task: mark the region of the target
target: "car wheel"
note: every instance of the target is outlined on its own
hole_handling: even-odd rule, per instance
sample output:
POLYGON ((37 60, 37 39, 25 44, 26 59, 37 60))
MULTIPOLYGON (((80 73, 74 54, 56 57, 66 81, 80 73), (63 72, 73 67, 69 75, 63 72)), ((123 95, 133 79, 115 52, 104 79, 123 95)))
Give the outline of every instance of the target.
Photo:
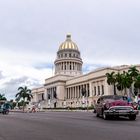
POLYGON ((100 114, 96 113, 96 117, 99 117, 99 115, 100 114))
POLYGON ((5 115, 5 111, 3 111, 2 114, 5 115))
POLYGON ((94 108, 93 113, 96 113, 96 110, 94 108))
POLYGON ((8 109, 5 113, 6 115, 9 114, 9 110, 8 109))
POLYGON ((103 119, 106 120, 110 117, 104 113, 104 110, 103 113, 102 116, 103 114, 103 119))
POLYGON ((136 120, 136 115, 130 115, 129 118, 131 120, 136 120))

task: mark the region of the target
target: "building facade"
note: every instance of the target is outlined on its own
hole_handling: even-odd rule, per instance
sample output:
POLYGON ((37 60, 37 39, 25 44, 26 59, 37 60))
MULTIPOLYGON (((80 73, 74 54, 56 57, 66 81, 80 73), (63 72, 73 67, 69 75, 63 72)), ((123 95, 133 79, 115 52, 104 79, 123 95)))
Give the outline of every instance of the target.
MULTIPOLYGON (((57 56, 55 62, 54 60, 55 70, 55 75, 49 78, 45 79, 45 84, 41 87, 32 89, 32 94, 33 96, 32 103, 40 103, 41 107, 44 108, 50 108, 81 107, 91 106, 94 105, 98 98, 103 95, 109 95, 113 94, 113 87, 107 84, 107 80, 106 73, 111 73, 112 71, 117 72, 115 73, 120 72, 126 71, 132 66, 126 65, 125 65, 114 67, 110 67, 100 68, 90 72, 86 74, 82 74, 82 66, 83 62, 81 56, 78 46, 71 40, 71 35, 67 35, 65 40, 60 46, 57 52, 57 56)), ((137 65, 137 69, 140 70, 140 65, 137 65)), ((121 94, 118 90, 116 94, 121 94)))

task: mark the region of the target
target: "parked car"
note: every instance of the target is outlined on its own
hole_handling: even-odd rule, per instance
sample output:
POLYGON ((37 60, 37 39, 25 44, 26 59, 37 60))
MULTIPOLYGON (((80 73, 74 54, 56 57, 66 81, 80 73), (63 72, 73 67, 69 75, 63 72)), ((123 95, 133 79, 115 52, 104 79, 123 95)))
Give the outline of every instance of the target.
POLYGON ((9 113, 10 105, 5 103, 1 105, 0 106, 0 113, 4 114, 4 115, 9 113))
POLYGON ((106 96, 102 96, 97 100, 97 104, 95 105, 95 109, 94 113, 95 112, 97 117, 101 116, 105 119, 109 119, 109 118, 122 116, 129 117, 130 120, 135 120, 138 113, 137 107, 138 107, 136 103, 129 103, 126 96, 112 95, 104 95, 106 96))

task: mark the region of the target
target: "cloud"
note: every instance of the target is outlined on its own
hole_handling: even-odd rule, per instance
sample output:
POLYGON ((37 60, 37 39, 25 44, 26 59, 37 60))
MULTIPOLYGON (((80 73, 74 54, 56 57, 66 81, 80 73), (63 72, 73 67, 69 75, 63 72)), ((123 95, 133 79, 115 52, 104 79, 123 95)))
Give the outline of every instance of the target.
POLYGON ((15 96, 18 91, 18 89, 20 86, 25 87, 23 86, 28 86, 28 88, 31 88, 37 86, 41 86, 38 80, 37 79, 33 79, 26 77, 18 77, 20 78, 9 79, 9 81, 3 83, 2 87, 4 88, 1 88, 1 92, 3 92, 9 100, 10 98, 14 99, 15 96))
POLYGON ((2 71, 0 71, 0 80, 4 78, 4 77, 2 73, 2 71))
POLYGON ((96 64, 97 63, 94 64, 90 63, 92 64, 88 63, 84 65, 83 68, 83 74, 93 71, 98 68, 103 67, 105 67, 110 66, 108 65, 98 64, 100 63, 96 64))
POLYGON ((84 63, 83 68, 84 73, 89 72, 89 71, 98 67, 111 66, 125 64, 138 64, 140 59, 140 50, 139 48, 140 44, 139 40, 140 26, 140 17, 139 19, 140 10, 139 6, 140 2, 139 0, 116 0, 118 1, 110 0, 105 1, 103 0, 89 0, 85 1, 77 0, 58 0, 60 1, 52 0, 14 0, 8 0, 4 1, 0 0, 0 49, 1 47, 0 56, 0 83, 1 85, 0 90, 4 91, 9 98, 14 96, 17 87, 27 82, 29 86, 32 85, 36 86, 44 83, 45 79, 52 76, 52 66, 54 63, 59 46, 64 40, 67 33, 72 33, 72 39, 78 46, 81 52, 81 56, 84 63), (9 84, 13 82, 13 87, 9 84))
POLYGON ((52 76, 52 69, 48 67, 40 69, 38 69, 28 65, 16 64, 12 65, 8 63, 1 63, 0 65, 0 69, 2 69, 4 70, 3 75, 4 78, 2 79, 0 79, 0 85, 1 83, 0 92, 1 92, 6 95, 7 99, 14 98, 16 93, 19 86, 25 86, 25 85, 32 89, 32 88, 36 87, 41 86, 43 85, 46 77, 48 77, 52 76))

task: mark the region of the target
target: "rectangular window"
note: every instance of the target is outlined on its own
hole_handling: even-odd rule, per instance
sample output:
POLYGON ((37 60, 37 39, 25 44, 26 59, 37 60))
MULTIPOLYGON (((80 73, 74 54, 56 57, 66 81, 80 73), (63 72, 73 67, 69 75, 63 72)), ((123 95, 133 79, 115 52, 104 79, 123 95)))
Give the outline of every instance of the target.
POLYGON ((98 95, 100 95, 100 86, 98 86, 98 95))
POLYGON ((90 95, 89 88, 89 84, 87 84, 87 94, 88 98, 90 96, 89 93, 90 95))
POLYGON ((67 94, 66 99, 68 99, 68 88, 67 90, 67 94))
POLYGON ((88 98, 90 95, 90 93, 88 89, 88 98))
POLYGON ((94 94, 96 97, 96 87, 94 87, 94 94))
POLYGON ((44 100, 44 93, 42 93, 42 100, 44 100))
POLYGON ((102 95, 104 95, 104 85, 102 85, 102 95))

